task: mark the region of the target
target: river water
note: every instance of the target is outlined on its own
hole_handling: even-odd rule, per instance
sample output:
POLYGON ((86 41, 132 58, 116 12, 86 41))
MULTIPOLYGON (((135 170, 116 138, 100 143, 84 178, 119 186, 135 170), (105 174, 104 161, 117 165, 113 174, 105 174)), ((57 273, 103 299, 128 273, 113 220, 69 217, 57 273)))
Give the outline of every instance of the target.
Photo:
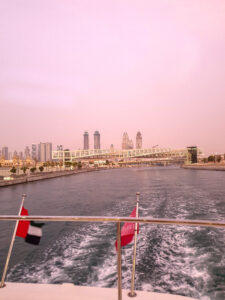
MULTIPOLYGON (((21 194, 27 193, 24 207, 28 209, 30 215, 81 215, 104 216, 129 216, 135 205, 137 190, 141 193, 139 214, 144 217, 198 219, 204 220, 225 221, 225 172, 188 170, 175 167, 154 167, 146 168, 117 169, 86 173, 8 187, 0 189, 0 214, 17 214, 21 199, 21 194)), ((225 230, 183 226, 141 225, 137 244, 136 289, 166 293, 178 294, 204 300, 225 299, 225 230)), ((66 282, 82 285, 106 287, 117 287, 117 259, 114 245, 116 237, 116 224, 91 223, 48 222, 43 228, 43 236, 39 246, 35 246, 25 243, 22 238, 16 238, 7 278, 8 281, 39 283, 59 283, 66 282)), ((0 268, 2 273, 3 267, 14 225, 13 222, 0 222, 0 268)), ((133 243, 123 248, 122 253, 123 275, 122 280, 123 288, 129 289, 131 279, 132 249, 133 243)))

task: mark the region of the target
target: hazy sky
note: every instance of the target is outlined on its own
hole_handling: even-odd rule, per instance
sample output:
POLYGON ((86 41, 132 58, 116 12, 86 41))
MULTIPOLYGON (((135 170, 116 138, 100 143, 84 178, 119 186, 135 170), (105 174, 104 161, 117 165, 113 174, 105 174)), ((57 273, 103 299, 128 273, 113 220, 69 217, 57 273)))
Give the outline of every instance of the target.
POLYGON ((141 131, 143 138, 143 147, 150 147, 157 144, 161 147, 179 148, 194 145, 201 147, 206 154, 212 152, 225 153, 225 0, 136 0, 79 0, 31 0, 0 0, 0 148, 7 144, 11 150, 24 150, 25 146, 40 142, 52 141, 54 148, 59 144, 71 149, 83 148, 83 133, 86 129, 90 135, 90 143, 93 148, 93 132, 98 129, 101 134, 101 147, 108 148, 112 142, 116 148, 120 148, 123 131, 127 131, 130 138, 134 139, 137 131, 141 131))

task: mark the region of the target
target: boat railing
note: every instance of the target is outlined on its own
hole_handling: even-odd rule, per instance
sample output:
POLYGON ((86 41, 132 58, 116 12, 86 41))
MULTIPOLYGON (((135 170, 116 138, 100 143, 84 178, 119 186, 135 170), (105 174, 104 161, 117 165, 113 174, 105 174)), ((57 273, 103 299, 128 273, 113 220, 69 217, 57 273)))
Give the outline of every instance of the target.
POLYGON ((125 217, 111 217, 101 216, 97 217, 89 216, 27 216, 5 215, 0 215, 0 221, 36 221, 59 222, 96 222, 117 223, 117 248, 118 246, 117 255, 117 265, 118 287, 118 300, 122 300, 122 273, 121 266, 122 268, 121 261, 121 223, 125 222, 134 223, 139 223, 150 224, 171 226, 172 225, 194 226, 207 227, 225 228, 225 223, 223 222, 210 221, 198 220, 192 220, 170 219, 144 218, 142 217, 137 218, 125 217))
POLYGON ((29 216, 7 215, 0 215, 0 221, 37 221, 60 222, 98 222, 117 223, 117 243, 118 247, 117 256, 117 265, 118 287, 118 300, 122 300, 122 282, 121 259, 121 223, 126 222, 142 223, 147 224, 164 225, 169 226, 173 225, 180 226, 178 225, 187 226, 208 227, 225 228, 225 222, 220 222, 204 220, 194 220, 172 219, 166 219, 150 218, 140 217, 136 218, 130 217, 118 217, 96 216, 29 216))

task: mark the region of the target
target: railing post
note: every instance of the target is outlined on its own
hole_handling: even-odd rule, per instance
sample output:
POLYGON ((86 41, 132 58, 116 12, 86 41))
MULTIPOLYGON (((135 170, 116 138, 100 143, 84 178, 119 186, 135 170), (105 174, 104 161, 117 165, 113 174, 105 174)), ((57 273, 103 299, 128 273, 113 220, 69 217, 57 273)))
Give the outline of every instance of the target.
MULTIPOLYGON (((135 223, 135 227, 134 242, 134 250, 133 257, 132 272, 131 285, 131 289, 129 293, 128 294, 129 297, 135 297, 136 295, 135 291, 134 290, 135 273, 136 259, 136 249, 137 239, 138 223, 135 223)), ((136 194, 136 218, 138 218, 139 214, 139 200, 140 194, 138 191, 136 194)))
MULTIPOLYGON (((0 285, 0 288, 2 288, 6 286, 5 283, 5 279, 7 272, 8 266, 10 259, 13 247, 16 234, 18 225, 19 224, 19 220, 17 220, 16 223, 13 234, 10 245, 8 253, 6 260, 4 269, 0 285)), ((19 211, 18 216, 20 216, 22 209, 23 205, 26 195, 27 194, 23 194, 22 197, 22 199, 19 211)))
POLYGON ((118 300, 122 300, 122 278, 121 261, 121 226, 120 222, 117 222, 117 265, 118 283, 118 300))

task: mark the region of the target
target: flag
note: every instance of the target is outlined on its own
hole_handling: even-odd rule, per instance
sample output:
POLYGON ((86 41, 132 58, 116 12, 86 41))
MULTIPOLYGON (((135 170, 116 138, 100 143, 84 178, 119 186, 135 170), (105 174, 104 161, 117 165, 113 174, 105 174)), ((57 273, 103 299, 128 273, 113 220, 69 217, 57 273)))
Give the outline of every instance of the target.
MULTIPOLYGON (((124 224, 121 231, 121 246, 124 246, 130 243, 133 239, 135 231, 135 223, 130 223, 128 222, 124 224)), ((130 217, 136 217, 136 206, 130 215, 130 217)), ((137 224, 137 233, 139 233, 139 224, 137 224)), ((115 243, 116 251, 117 249, 117 239, 115 243)))
POLYGON ((37 245, 39 244, 42 234, 42 225, 43 227, 44 223, 39 223, 32 221, 31 220, 25 240, 28 244, 29 243, 37 245))
MULTIPOLYGON (((17 229, 16 236, 18 236, 24 238, 27 243, 32 243, 30 244, 38 245, 40 241, 40 239, 42 235, 42 225, 43 227, 44 223, 39 223, 32 221, 19 221, 18 227, 17 229)), ((22 206, 21 215, 22 216, 28 216, 28 210, 23 207, 22 206)))
MULTIPOLYGON (((19 221, 19 223, 17 229, 16 236, 18 236, 24 238, 26 237, 30 223, 30 221, 19 221)), ((28 210, 23 207, 22 206, 21 214, 19 215, 24 216, 28 216, 28 210)))

